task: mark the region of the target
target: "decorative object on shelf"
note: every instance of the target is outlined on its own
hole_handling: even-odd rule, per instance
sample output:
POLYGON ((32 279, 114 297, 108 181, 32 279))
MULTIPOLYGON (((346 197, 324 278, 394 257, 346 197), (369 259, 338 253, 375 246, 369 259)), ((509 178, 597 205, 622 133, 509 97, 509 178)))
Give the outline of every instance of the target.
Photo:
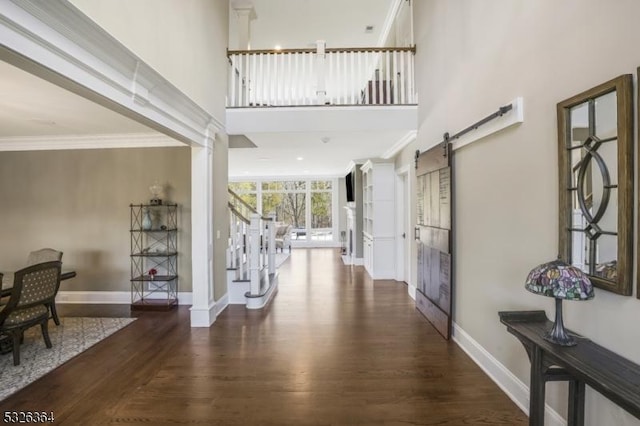
POLYGON ((150 270, 149 268, 148 274, 152 280, 154 279, 158 272, 155 268, 151 268, 150 270))
POLYGON ((594 298, 594 289, 589 277, 580 269, 570 265, 559 259, 536 266, 529 274, 524 287, 532 293, 555 298, 556 306, 555 322, 553 327, 547 334, 543 336, 545 340, 563 346, 573 346, 577 344, 576 340, 571 336, 567 334, 563 324, 562 305, 562 300, 588 300, 594 298))
POLYGON ((155 180, 153 184, 149 188, 150 191, 152 195, 152 197, 150 200, 150 204, 153 205, 162 205, 162 201, 161 197, 163 196, 164 187, 157 181, 159 180, 155 180))
POLYGON ((143 208, 143 216, 141 225, 141 229, 146 230, 151 230, 152 226, 152 220, 150 214, 149 209, 145 208, 144 210, 143 208))

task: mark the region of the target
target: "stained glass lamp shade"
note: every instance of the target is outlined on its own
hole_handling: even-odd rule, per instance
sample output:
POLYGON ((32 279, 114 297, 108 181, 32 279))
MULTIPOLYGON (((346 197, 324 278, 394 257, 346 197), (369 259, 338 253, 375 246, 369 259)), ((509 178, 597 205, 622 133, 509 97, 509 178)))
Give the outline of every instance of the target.
POLYGON ((553 328, 544 336, 545 340, 564 346, 574 346, 577 342, 573 337, 567 334, 563 324, 562 305, 562 299, 583 301, 591 299, 595 296, 592 284, 588 277, 583 271, 560 260, 555 260, 537 266, 528 275, 525 286, 528 291, 537 294, 555 298, 556 306, 555 322, 553 328))

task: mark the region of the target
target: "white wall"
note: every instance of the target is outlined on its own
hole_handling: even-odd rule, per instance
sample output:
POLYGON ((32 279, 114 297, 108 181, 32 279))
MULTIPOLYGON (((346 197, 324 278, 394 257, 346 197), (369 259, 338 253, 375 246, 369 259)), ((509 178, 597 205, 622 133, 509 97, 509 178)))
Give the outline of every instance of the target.
MULTIPOLYGON (((70 0, 73 4, 97 23, 223 124, 225 120, 225 108, 227 88, 227 63, 226 50, 228 43, 228 0, 70 0)), ((214 201, 213 208, 214 295, 217 300, 226 293, 226 269, 224 263, 224 254, 228 222, 226 207, 228 166, 228 141, 224 130, 216 138, 213 163, 212 184, 214 201), (216 237, 220 230, 220 238, 216 237)))
POLYGON ((224 123, 227 71, 226 52, 228 36, 228 0, 71 0, 72 3, 202 107, 224 123))
MULTIPOLYGON (((397 168, 410 162, 416 149, 424 149, 441 140, 444 131, 457 132, 519 95, 525 98, 525 122, 455 152, 456 212, 455 216, 456 240, 454 320, 478 342, 525 383, 529 383, 529 363, 522 345, 499 324, 498 310, 545 309, 551 318, 554 300, 529 293, 523 287, 527 272, 536 265, 557 256, 558 217, 556 103, 624 73, 634 73, 640 62, 640 52, 637 48, 640 32, 636 17, 640 15, 640 3, 632 0, 568 0, 559 2, 554 0, 434 0, 415 2, 416 70, 418 92, 420 96, 418 138, 396 158, 397 168)), ((565 324, 602 345, 640 364, 640 341, 636 325, 640 322, 640 300, 596 289, 596 298, 588 302, 565 302, 565 324)), ((593 391, 587 391, 587 425, 640 425, 639 421, 593 391)), ((566 414, 566 384, 547 385, 547 402, 560 413, 566 414)))

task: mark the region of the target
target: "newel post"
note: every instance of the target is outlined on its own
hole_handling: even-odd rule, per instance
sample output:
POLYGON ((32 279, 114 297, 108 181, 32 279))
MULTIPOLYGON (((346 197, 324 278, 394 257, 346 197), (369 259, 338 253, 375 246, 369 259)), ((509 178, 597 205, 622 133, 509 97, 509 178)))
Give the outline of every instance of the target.
POLYGON ((270 213, 269 216, 271 220, 268 223, 268 257, 269 275, 275 274, 276 270, 275 260, 276 248, 275 244, 276 222, 276 217, 275 213, 270 213))
POLYGON ((250 247, 249 260, 250 286, 250 291, 251 295, 258 295, 260 292, 260 265, 261 243, 260 239, 261 215, 254 213, 250 214, 249 239, 249 243, 250 247))

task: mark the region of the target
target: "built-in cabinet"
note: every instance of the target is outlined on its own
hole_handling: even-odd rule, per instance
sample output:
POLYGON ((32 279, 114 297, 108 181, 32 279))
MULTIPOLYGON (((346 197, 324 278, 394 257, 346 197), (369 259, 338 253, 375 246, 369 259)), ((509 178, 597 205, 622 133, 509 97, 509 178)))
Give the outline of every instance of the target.
POLYGON ((395 168, 393 163, 367 161, 361 168, 363 175, 363 231, 364 265, 366 270, 373 279, 394 279, 396 270, 395 265, 396 260, 395 245, 395 168))

